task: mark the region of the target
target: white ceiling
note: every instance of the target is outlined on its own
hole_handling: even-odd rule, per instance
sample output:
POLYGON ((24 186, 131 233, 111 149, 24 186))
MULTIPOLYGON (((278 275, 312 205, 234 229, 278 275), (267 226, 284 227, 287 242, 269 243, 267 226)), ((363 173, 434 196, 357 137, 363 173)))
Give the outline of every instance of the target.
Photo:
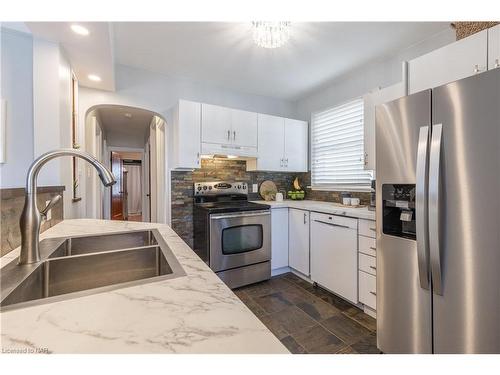
POLYGON ((114 146, 134 147, 143 148, 147 130, 155 114, 149 111, 137 108, 115 105, 106 105, 96 108, 96 114, 105 133, 108 143, 114 146), (125 114, 131 114, 130 118, 126 117, 125 114))
POLYGON ((289 43, 278 49, 270 50, 259 47, 253 43, 250 23, 200 22, 120 22, 116 23, 78 22, 90 30, 90 35, 86 37, 75 35, 69 28, 71 23, 57 22, 28 22, 28 26, 35 36, 61 42, 67 52, 82 85, 107 90, 114 90, 114 63, 126 65, 206 84, 210 84, 243 92, 291 100, 299 99, 319 87, 358 67, 385 58, 450 27, 448 22, 326 22, 292 23, 292 35, 289 43), (104 79, 99 84, 86 79, 89 73, 99 74, 104 79))
POLYGON ((158 22, 113 23, 116 63, 142 68, 152 71, 225 87, 244 92, 292 100, 297 99, 314 89, 355 68, 399 51, 450 27, 449 23, 413 22, 390 23, 384 22, 350 22, 292 23, 291 41, 283 47, 273 50, 261 48, 252 43, 251 23, 194 22, 158 22))
POLYGON ((114 73, 113 38, 109 23, 105 22, 77 22, 77 24, 86 27, 89 31, 89 35, 85 36, 75 34, 70 27, 74 22, 27 22, 26 24, 34 36, 48 40, 60 43, 66 52, 72 64, 73 69, 81 85, 94 88, 111 91, 115 89, 114 73), (93 82, 88 79, 88 74, 95 74, 103 79, 99 82, 93 82))

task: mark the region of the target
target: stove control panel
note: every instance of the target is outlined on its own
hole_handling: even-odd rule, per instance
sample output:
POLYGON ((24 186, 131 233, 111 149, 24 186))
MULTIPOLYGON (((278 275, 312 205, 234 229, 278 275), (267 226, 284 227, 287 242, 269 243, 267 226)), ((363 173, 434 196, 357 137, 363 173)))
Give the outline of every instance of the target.
POLYGON ((194 183, 194 196, 205 195, 216 195, 237 194, 241 194, 248 195, 248 186, 246 182, 233 182, 218 181, 214 182, 206 182, 194 183))

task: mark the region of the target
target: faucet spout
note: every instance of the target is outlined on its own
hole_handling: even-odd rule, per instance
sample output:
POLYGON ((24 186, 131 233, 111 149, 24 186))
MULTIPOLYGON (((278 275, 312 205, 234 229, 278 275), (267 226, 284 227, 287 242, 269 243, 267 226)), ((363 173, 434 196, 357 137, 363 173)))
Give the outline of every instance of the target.
POLYGON ((21 241, 21 248, 18 265, 35 263, 40 261, 39 242, 39 235, 41 222, 46 210, 48 211, 48 207, 43 210, 39 210, 37 206, 37 194, 36 189, 37 183, 37 179, 40 169, 49 161, 55 158, 63 156, 74 156, 85 160, 95 167, 104 186, 110 186, 117 182, 111 171, 94 157, 88 153, 72 149, 61 149, 48 152, 42 155, 33 162, 28 171, 26 182, 25 195, 25 205, 20 219, 21 241))

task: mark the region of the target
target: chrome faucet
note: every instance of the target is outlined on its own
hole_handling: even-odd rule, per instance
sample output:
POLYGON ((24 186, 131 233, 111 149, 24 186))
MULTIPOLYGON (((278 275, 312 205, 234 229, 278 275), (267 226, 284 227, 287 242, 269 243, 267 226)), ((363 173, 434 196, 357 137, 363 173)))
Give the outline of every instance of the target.
POLYGON ((40 211, 37 206, 37 179, 40 169, 49 161, 55 158, 63 156, 73 156, 81 158, 87 161, 95 167, 104 186, 110 186, 116 183, 115 177, 109 169, 88 153, 71 149, 61 149, 48 152, 42 155, 33 162, 29 168, 26 181, 25 196, 25 205, 20 219, 21 241, 21 248, 18 265, 35 263, 40 261, 39 240, 39 235, 42 218, 46 218, 48 211, 61 199, 61 195, 54 196, 44 209, 40 211))

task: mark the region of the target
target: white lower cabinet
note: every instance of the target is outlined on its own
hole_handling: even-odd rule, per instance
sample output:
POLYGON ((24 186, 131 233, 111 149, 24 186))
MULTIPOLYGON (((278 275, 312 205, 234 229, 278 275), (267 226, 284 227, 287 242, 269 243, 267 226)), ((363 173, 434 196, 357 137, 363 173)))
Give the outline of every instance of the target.
POLYGON ((322 286, 354 303, 358 303, 358 262, 357 239, 357 219, 312 212, 311 215, 311 279, 322 286))
POLYGON ((309 277, 310 271, 310 264, 309 262, 310 258, 309 235, 309 220, 310 212, 303 210, 290 208, 289 211, 288 233, 289 249, 289 266, 303 274, 309 277))
POLYGON ((271 269, 274 270, 285 267, 288 267, 289 263, 288 254, 289 250, 288 227, 288 208, 271 209, 271 248, 272 252, 271 265, 271 269))
POLYGON ((372 275, 360 270, 359 273, 359 301, 374 310, 376 310, 376 276, 372 275))

